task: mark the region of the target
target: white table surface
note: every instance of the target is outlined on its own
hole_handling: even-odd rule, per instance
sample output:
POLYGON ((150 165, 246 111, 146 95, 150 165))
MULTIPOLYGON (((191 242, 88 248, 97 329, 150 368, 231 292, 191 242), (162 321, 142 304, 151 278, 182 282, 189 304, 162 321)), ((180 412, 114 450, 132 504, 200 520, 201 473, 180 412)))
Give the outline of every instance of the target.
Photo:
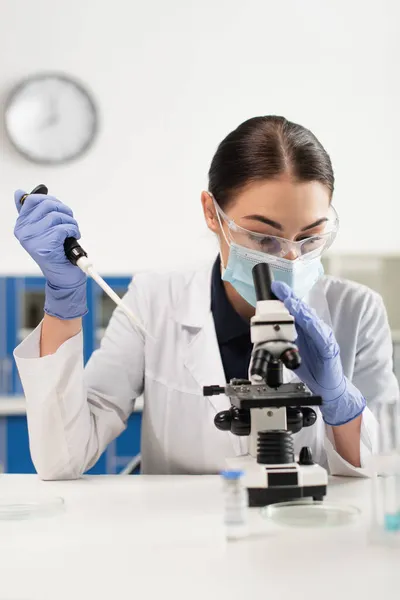
POLYGON ((258 509, 250 509, 251 534, 246 540, 224 543, 220 508, 220 477, 152 476, 97 476, 69 482, 42 482, 30 475, 2 475, 0 479, 0 500, 14 495, 23 500, 38 494, 50 497, 61 496, 65 499, 65 512, 56 516, 25 521, 0 521, 0 600, 84 599, 91 600, 138 598, 177 599, 240 598, 334 600, 400 598, 400 550, 371 546, 367 540, 369 494, 369 481, 333 478, 327 498, 331 501, 355 505, 362 509, 362 517, 353 525, 334 529, 308 530, 278 527, 263 520, 258 509))

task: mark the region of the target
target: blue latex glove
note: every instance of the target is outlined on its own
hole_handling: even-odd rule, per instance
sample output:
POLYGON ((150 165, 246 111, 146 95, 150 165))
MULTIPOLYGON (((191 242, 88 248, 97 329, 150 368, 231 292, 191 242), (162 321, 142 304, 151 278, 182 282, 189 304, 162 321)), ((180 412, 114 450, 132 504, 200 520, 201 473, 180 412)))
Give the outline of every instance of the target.
POLYGON ((301 366, 296 370, 296 374, 307 386, 313 394, 321 396, 323 400, 323 404, 320 408, 325 422, 329 425, 335 426, 344 424, 354 419, 362 413, 366 404, 365 400, 361 393, 344 375, 340 357, 340 348, 330 327, 321 320, 313 309, 296 297, 290 287, 282 282, 272 282, 272 291, 283 303, 295 320, 295 324, 298 336, 296 341, 302 361, 301 366))
POLYGON ((80 238, 79 228, 71 209, 52 196, 37 194, 28 196, 21 207, 20 201, 25 192, 18 190, 14 196, 16 206, 19 213, 14 230, 14 234, 24 248, 38 265, 46 279, 46 296, 44 309, 47 314, 62 319, 72 319, 82 316, 87 313, 86 296, 86 276, 78 267, 71 264, 65 256, 63 245, 66 238, 71 237, 80 238))

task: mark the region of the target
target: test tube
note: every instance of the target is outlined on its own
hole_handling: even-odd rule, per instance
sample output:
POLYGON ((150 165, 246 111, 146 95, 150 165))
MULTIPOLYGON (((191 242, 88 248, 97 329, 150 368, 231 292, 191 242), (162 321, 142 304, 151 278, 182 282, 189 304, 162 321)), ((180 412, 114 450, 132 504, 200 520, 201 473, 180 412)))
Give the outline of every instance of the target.
POLYGON ((378 422, 377 438, 370 464, 371 470, 371 520, 370 537, 372 541, 388 545, 400 546, 400 418, 399 407, 395 404, 381 402, 372 410, 378 422))

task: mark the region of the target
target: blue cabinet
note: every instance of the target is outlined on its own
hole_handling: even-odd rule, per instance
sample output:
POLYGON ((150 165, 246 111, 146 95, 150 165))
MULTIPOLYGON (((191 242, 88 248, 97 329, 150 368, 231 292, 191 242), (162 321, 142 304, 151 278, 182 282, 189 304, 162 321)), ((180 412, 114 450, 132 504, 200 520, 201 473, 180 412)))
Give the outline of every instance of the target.
MULTIPOLYGON (((35 473, 29 450, 29 441, 26 416, 0 417, 0 461, 1 469, 8 473, 35 473)), ((130 417, 126 429, 117 440, 111 443, 94 466, 88 473, 92 474, 118 474, 130 462, 131 458, 140 453, 141 413, 135 412, 130 417)))
POLYGON ((12 416, 6 418, 6 425, 7 429, 6 434, 7 444, 6 449, 7 451, 5 457, 3 457, 5 471, 9 473, 36 473, 30 456, 29 447, 29 442, 27 426, 27 421, 25 416, 12 416))
MULTIPOLYGON (((0 371, 0 394, 13 395, 22 395, 22 389, 15 363, 13 359, 13 349, 42 321, 45 291, 45 279, 40 277, 6 277, 0 279, 0 313, 2 319, 0 333, 0 358, 7 366, 0 371)), ((114 304, 95 282, 89 279, 87 283, 87 297, 89 313, 83 318, 84 352, 84 361, 88 360, 93 351, 98 345, 114 308, 114 304)), ((130 282, 130 277, 104 277, 105 281, 121 296, 125 293, 130 282)))
MULTIPOLYGON (((45 280, 41 277, 0 277, 0 398, 17 399, 24 394, 13 356, 13 350, 40 322, 43 315, 45 280)), ((7 472, 18 473, 30 473, 35 471, 30 458, 26 416, 9 416, 0 418, 0 461, 7 472)), ((88 314, 84 318, 83 328, 84 344, 84 360, 86 364, 93 351, 97 348, 114 308, 114 304, 97 285, 94 281, 89 279, 87 283, 88 314)), ((111 443, 98 462, 90 472, 98 474, 120 472, 126 465, 140 450, 140 437, 141 413, 137 412, 132 414, 127 424, 127 428, 117 440, 111 443)), ((123 296, 130 282, 131 277, 105 277, 106 281, 118 295, 123 296)))

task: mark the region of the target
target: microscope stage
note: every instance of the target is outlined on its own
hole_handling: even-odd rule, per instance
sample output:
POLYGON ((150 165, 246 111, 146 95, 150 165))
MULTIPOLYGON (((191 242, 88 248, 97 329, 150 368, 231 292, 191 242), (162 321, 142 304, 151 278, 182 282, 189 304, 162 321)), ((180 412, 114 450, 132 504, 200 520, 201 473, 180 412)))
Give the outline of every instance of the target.
POLYGON ((225 388, 225 393, 230 399, 232 404, 240 409, 286 407, 319 406, 322 404, 322 397, 311 395, 302 383, 289 383, 283 385, 276 389, 268 387, 264 384, 228 384, 225 388))

